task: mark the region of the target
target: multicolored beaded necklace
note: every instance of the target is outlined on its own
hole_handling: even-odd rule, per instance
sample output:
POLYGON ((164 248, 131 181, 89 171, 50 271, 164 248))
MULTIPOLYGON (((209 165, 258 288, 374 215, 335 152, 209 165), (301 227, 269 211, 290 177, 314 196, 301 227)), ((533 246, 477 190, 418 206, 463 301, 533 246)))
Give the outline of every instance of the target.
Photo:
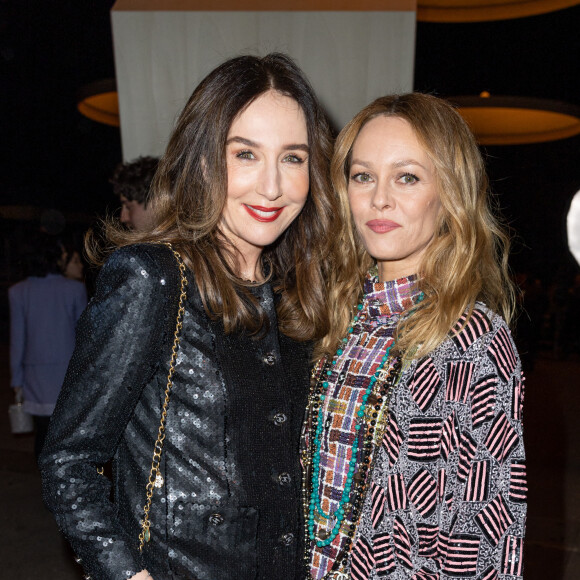
MULTIPOLYGON (((374 373, 371 377, 355 416, 354 436, 345 484, 338 505, 334 511, 327 513, 323 509, 319 492, 320 486, 320 467, 323 433, 325 428, 324 421, 324 402, 327 396, 332 368, 343 353, 343 349, 352 335, 355 325, 359 320, 359 314, 363 307, 363 303, 359 303, 346 337, 342 339, 333 359, 317 366, 313 375, 313 388, 309 404, 311 420, 310 432, 315 432, 310 444, 309 456, 303 457, 305 472, 303 479, 304 504, 306 509, 306 537, 318 547, 329 546, 339 533, 348 513, 351 524, 347 524, 345 548, 338 554, 329 576, 334 577, 339 567, 348 565, 348 555, 356 529, 367 481, 367 476, 371 469, 371 460, 373 441, 380 440, 385 429, 388 403, 392 389, 396 382, 401 368, 400 358, 390 356, 395 344, 394 340, 388 345, 374 373), (331 530, 315 533, 315 516, 335 522, 331 530), (361 458, 357 468, 357 459, 360 454, 361 458), (358 450, 362 444, 362 455, 358 450)), ((421 292, 415 299, 415 304, 421 302, 424 296, 421 292)), ((309 560, 308 549, 305 559, 309 560)))

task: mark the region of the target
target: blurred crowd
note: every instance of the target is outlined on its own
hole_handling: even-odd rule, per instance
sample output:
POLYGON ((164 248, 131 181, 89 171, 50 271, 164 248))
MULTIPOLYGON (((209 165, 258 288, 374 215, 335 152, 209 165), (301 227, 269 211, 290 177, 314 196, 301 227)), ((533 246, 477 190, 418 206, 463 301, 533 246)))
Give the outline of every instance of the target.
MULTIPOLYGON (((57 210, 48 210, 41 214, 37 224, 26 223, 9 229, 4 264, 3 289, 6 293, 9 314, 10 382, 17 402, 22 402, 23 411, 32 416, 35 435, 35 453, 37 457, 42 449, 48 426, 74 348, 76 324, 93 291, 98 268, 90 267, 84 251, 85 231, 68 227, 63 214, 57 210)), ((147 225, 149 219, 148 194, 159 160, 153 157, 141 157, 130 162, 118 164, 110 179, 113 193, 118 197, 119 205, 115 218, 129 229, 138 230, 147 225)))
POLYGON ((519 272, 515 277, 519 290, 519 315, 516 322, 515 335, 525 371, 533 371, 535 362, 540 352, 559 360, 580 354, 580 273, 571 272, 558 274, 548 283, 525 272, 519 272))

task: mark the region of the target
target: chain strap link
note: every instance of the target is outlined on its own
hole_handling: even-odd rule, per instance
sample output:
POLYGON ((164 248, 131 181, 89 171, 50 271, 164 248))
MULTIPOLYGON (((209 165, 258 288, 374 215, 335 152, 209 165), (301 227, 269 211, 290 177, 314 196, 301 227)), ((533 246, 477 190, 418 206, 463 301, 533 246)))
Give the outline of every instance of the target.
POLYGON ((170 395, 173 384, 173 378, 180 339, 180 332, 182 328, 185 309, 187 279, 184 272, 186 268, 180 254, 168 242, 166 245, 171 249, 177 261, 180 273, 180 292, 179 301, 172 353, 165 392, 157 438, 154 447, 152 462, 146 489, 146 502, 143 508, 144 516, 141 522, 141 531, 139 535, 139 551, 141 552, 145 544, 150 541, 150 512, 154 489, 162 479, 160 471, 161 454, 165 437, 165 427, 170 395))

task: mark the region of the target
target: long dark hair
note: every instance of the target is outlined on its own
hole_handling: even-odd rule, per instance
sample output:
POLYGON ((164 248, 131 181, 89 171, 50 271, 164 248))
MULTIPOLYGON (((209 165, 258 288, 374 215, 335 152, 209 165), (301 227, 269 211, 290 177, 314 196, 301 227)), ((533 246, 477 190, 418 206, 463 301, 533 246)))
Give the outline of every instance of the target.
POLYGON ((240 56, 227 61, 212 71, 195 89, 179 117, 152 184, 152 207, 156 217, 148 232, 131 232, 109 225, 108 238, 116 246, 137 242, 171 242, 181 253, 194 274, 207 312, 213 317, 221 317, 227 332, 243 328, 252 333, 264 327, 265 315, 243 281, 239 280, 234 269, 235 250, 218 228, 227 197, 226 139, 233 121, 259 96, 272 90, 294 99, 304 112, 308 132, 310 185, 308 198, 300 215, 274 244, 263 251, 263 259, 270 264, 270 274, 275 288, 281 295, 278 304, 278 321, 282 332, 298 340, 321 338, 329 329, 324 284, 332 257, 332 227, 338 213, 338 204, 330 186, 329 167, 332 150, 332 136, 324 113, 307 79, 291 58, 277 52, 264 57, 240 56))

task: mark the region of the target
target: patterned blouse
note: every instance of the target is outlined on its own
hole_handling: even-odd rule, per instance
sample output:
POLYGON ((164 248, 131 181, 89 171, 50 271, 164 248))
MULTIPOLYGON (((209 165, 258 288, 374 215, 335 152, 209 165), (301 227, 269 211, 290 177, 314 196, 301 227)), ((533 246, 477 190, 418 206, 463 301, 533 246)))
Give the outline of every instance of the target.
MULTIPOLYGON (((352 545, 347 565, 337 568, 355 580, 444 580, 463 577, 478 580, 514 580, 521 577, 527 489, 522 430, 523 380, 519 358, 505 321, 478 302, 467 326, 462 316, 448 339, 426 357, 405 365, 389 400, 385 432, 374 448, 360 520, 353 534, 353 516, 347 516, 334 542, 321 548, 310 542, 310 576, 316 579, 345 577, 329 573, 345 544, 352 545)), ((324 429, 321 442, 319 490, 324 512, 335 511, 343 491, 354 438, 353 426, 362 397, 386 349, 393 341, 394 331, 402 313, 417 299, 416 276, 383 283, 370 276, 365 283, 363 308, 343 351, 333 366, 323 407, 324 429)), ((316 533, 332 528, 333 522, 315 515, 316 533)))

